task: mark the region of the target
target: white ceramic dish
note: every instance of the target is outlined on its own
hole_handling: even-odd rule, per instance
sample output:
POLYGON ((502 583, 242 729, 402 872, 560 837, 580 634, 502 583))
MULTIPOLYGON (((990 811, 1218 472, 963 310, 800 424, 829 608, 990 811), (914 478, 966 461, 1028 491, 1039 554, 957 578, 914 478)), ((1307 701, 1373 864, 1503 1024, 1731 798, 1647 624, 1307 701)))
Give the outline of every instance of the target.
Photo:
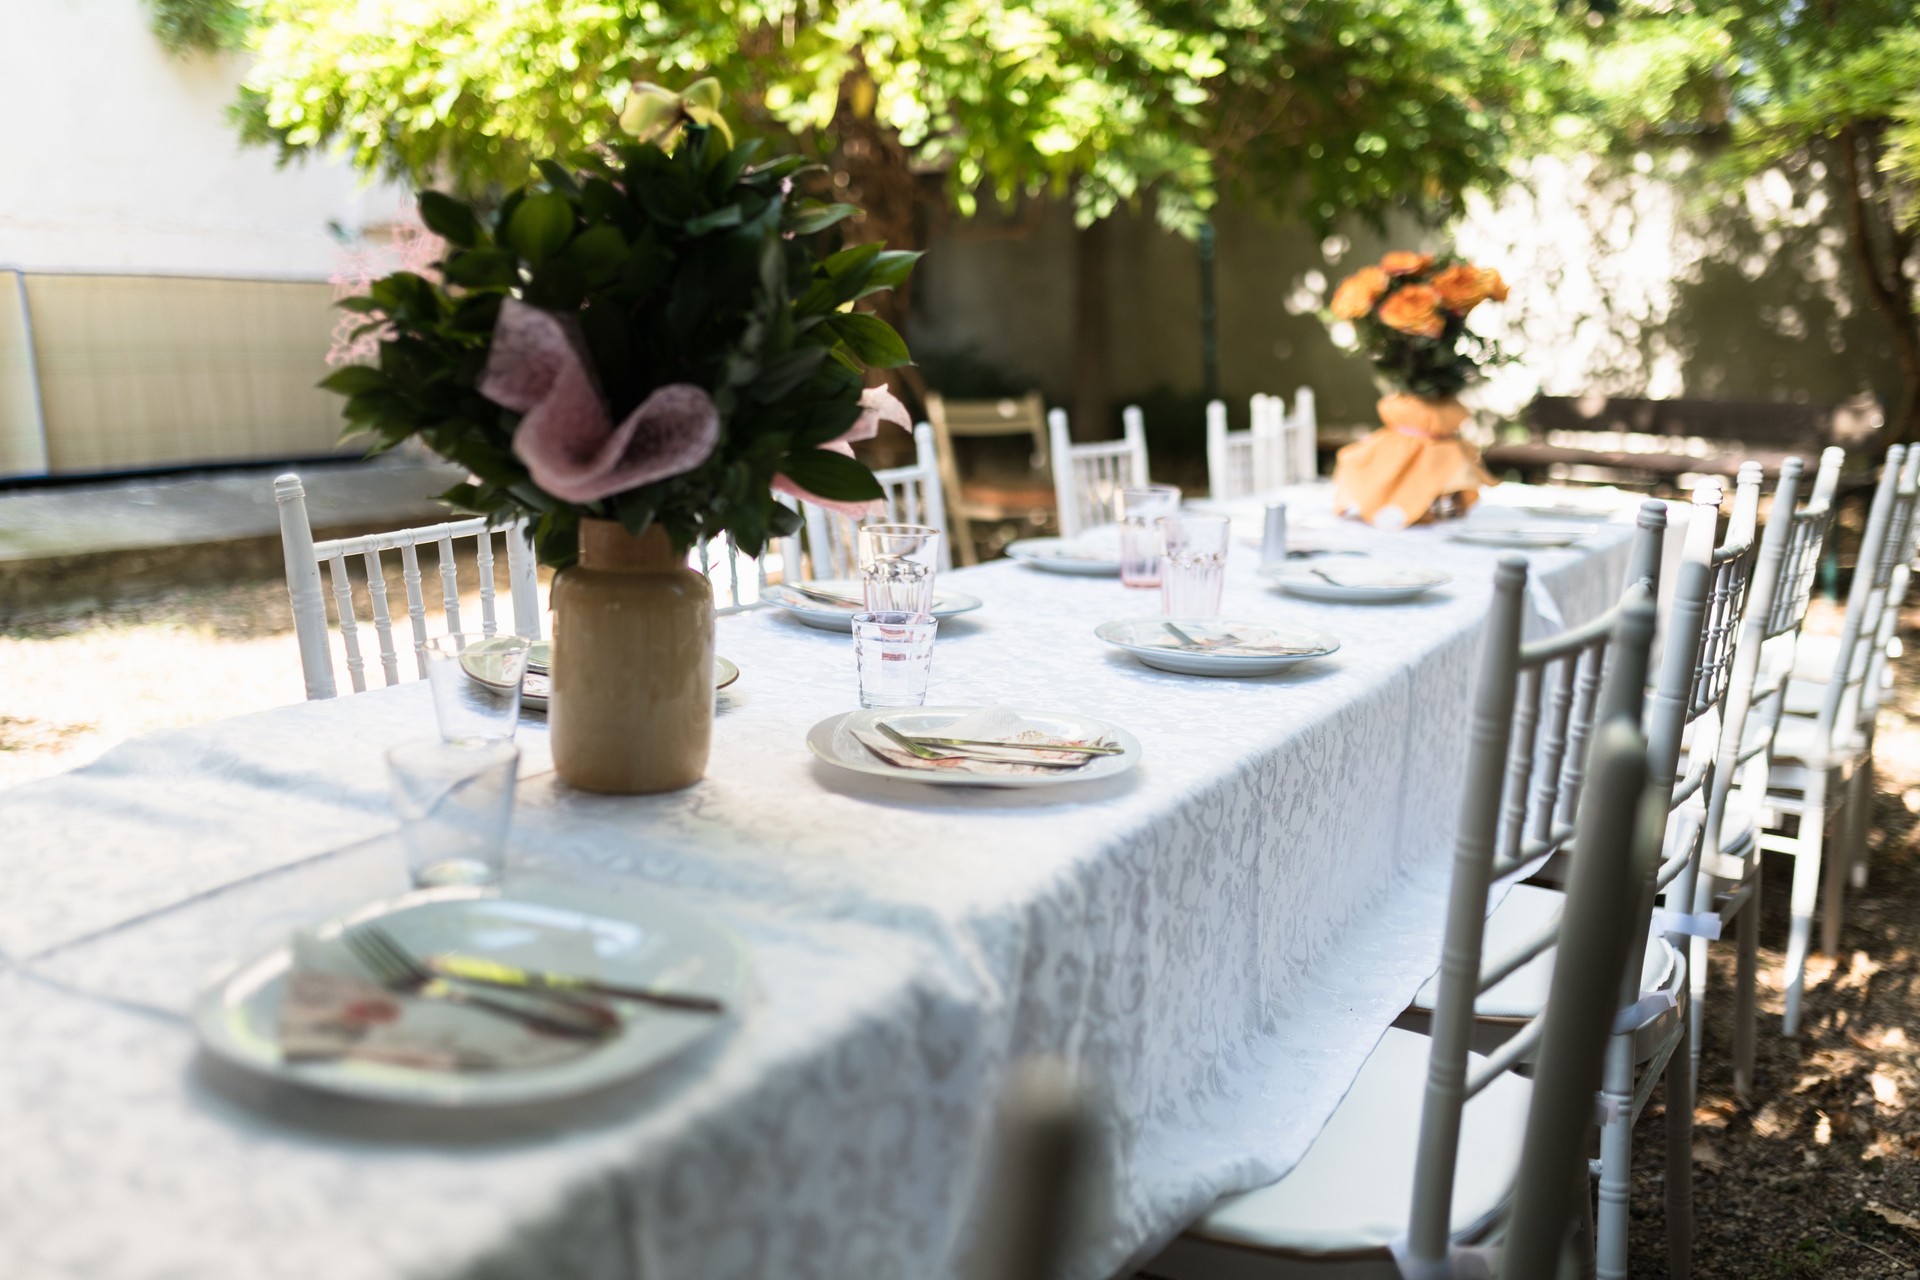
POLYGON ((1021 718, 1050 736, 1065 740, 1109 739, 1124 749, 1123 754, 1097 757, 1081 768, 1020 775, 989 775, 905 769, 892 765, 864 747, 852 731, 866 729, 879 719, 909 735, 937 735, 958 719, 981 709, 974 707, 892 708, 853 711, 832 716, 813 726, 806 737, 810 750, 826 763, 849 771, 900 781, 930 785, 1028 789, 1066 785, 1111 777, 1131 770, 1139 763, 1143 747, 1133 735, 1110 722, 1083 716, 1016 709, 1021 718))
MULTIPOLYGON (((477 683, 494 689, 510 691, 513 683, 506 675, 503 668, 506 651, 520 642, 518 638, 510 635, 496 635, 470 645, 459 654, 459 663, 465 674, 477 683)), ((542 640, 528 648, 528 669, 533 670, 532 660, 535 650, 539 649, 543 671, 550 652, 550 645, 542 640)))
POLYGON ((1042 537, 1013 541, 1004 549, 1008 557, 1037 569, 1069 575, 1113 577, 1120 573, 1118 557, 1091 550, 1076 549, 1071 542, 1055 537, 1042 537))
POLYGON ((1148 666, 1173 673, 1212 677, 1241 678, 1274 675, 1292 666, 1328 656, 1341 647, 1336 637, 1302 628, 1284 627, 1219 618, 1187 619, 1154 617, 1103 622, 1094 632, 1100 639, 1123 649, 1148 666), (1185 648, 1169 628, 1176 627, 1201 644, 1213 640, 1257 645, 1275 644, 1307 651, 1277 653, 1198 651, 1185 648))
MULTIPOLYGON (((782 584, 771 584, 762 589, 761 599, 790 613, 801 622, 822 630, 851 632, 853 615, 865 611, 864 604, 833 604, 807 597, 782 584)), ((936 586, 933 617, 943 619, 980 609, 984 603, 978 597, 936 586)), ((820 580, 803 582, 804 586, 854 600, 863 597, 863 584, 852 580, 820 580)))
MULTIPOLYGON (((544 671, 530 670, 524 678, 522 692, 522 708, 543 712, 548 711, 551 687, 549 674, 544 671)), ((715 656, 715 685, 716 691, 725 689, 739 679, 740 671, 736 664, 723 656, 715 656)))
POLYGON ((1260 571, 1285 592, 1302 598, 1334 603, 1389 604, 1410 601, 1450 582, 1450 576, 1439 571, 1421 568, 1377 566, 1342 558, 1329 560, 1319 565, 1291 564, 1282 569, 1260 571))
POLYGON ((1549 549, 1569 546, 1588 537, 1590 531, 1583 529, 1565 529, 1546 527, 1522 527, 1518 528, 1462 528, 1452 531, 1449 536, 1455 541, 1478 546, 1521 549, 1549 549))
POLYGON ((734 1022, 748 986, 744 948, 730 933, 675 904, 623 898, 619 918, 602 914, 605 900, 562 901, 561 891, 543 892, 540 902, 494 896, 480 889, 438 889, 378 904, 320 929, 322 936, 374 917, 395 940, 417 956, 449 951, 480 954, 524 967, 581 973, 613 983, 649 986, 717 998, 729 1007, 725 1015, 684 1012, 629 1001, 609 1000, 621 1019, 620 1032, 580 1056, 562 1062, 511 1070, 459 1073, 351 1060, 284 1063, 276 1037, 279 1007, 292 955, 284 945, 242 966, 201 992, 192 1014, 203 1047, 229 1062, 280 1080, 330 1093, 432 1107, 478 1107, 542 1102, 600 1088, 656 1067, 734 1022))

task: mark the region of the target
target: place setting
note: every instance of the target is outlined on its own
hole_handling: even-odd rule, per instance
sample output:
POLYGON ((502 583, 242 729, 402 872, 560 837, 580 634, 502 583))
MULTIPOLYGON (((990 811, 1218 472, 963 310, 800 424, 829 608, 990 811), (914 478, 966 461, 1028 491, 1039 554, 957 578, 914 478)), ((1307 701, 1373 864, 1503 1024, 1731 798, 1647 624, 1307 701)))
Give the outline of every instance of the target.
MULTIPOLYGON (((521 683, 520 703, 523 709, 544 713, 548 710, 551 691, 551 641, 536 640, 528 643, 521 683)), ((497 691, 503 691, 507 684, 506 673, 490 651, 463 656, 462 667, 470 679, 497 691)), ((726 690, 740 678, 740 667, 724 656, 716 655, 714 677, 716 693, 726 690)))
MULTIPOLYGON (((1004 548, 1008 558, 1036 570, 1073 576, 1112 577, 1122 573, 1121 532, 1119 525, 1107 524, 1087 529, 1072 537, 1038 537, 1015 540, 1004 548)), ((1174 489, 1174 499, 1177 504, 1179 491, 1174 489)))
POLYGON ((857 535, 861 579, 832 578, 768 584, 762 589, 760 599, 783 610, 806 625, 822 630, 850 632, 857 616, 872 609, 886 607, 910 597, 915 610, 941 620, 981 609, 984 601, 968 593, 936 587, 942 531, 925 525, 873 524, 860 527, 857 535), (879 583, 870 568, 882 564, 889 579, 879 583), (929 588, 923 599, 922 582, 929 588))
POLYGON ((1134 768, 1141 756, 1140 742, 1118 726, 1095 718, 998 705, 925 708, 940 619, 928 606, 937 597, 937 569, 928 543, 866 537, 862 529, 863 595, 874 608, 849 616, 860 709, 828 717, 811 727, 805 740, 812 753, 829 766, 859 774, 934 785, 1015 788, 1037 788, 1107 778, 1134 768))

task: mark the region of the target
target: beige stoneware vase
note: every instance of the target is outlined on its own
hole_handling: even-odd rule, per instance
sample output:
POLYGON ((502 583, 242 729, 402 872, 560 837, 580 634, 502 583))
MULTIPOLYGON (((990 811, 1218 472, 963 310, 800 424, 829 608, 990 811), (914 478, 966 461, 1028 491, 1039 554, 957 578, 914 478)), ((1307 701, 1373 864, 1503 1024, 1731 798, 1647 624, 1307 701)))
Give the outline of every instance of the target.
POLYGON ((658 525, 636 538, 615 521, 582 520, 578 564, 558 574, 551 597, 555 616, 549 718, 555 770, 570 785, 595 792, 641 794, 677 790, 701 779, 708 759, 715 703, 712 593, 706 579, 689 567, 658 525))

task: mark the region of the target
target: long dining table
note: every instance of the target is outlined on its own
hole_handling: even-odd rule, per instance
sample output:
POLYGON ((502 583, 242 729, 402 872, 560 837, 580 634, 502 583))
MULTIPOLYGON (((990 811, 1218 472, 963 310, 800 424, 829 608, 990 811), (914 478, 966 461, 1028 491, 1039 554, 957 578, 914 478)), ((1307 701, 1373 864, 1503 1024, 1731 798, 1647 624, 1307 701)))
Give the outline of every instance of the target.
MULTIPOLYGON (((1322 539, 1452 574, 1452 584, 1410 605, 1328 605, 1284 596, 1255 573, 1256 549, 1234 545, 1223 613, 1332 632, 1339 653, 1264 679, 1209 679, 1155 672, 1094 637, 1101 621, 1158 612, 1155 595, 999 560, 943 578, 986 604, 941 625, 927 704, 1055 708, 1117 721, 1144 744, 1139 768, 1111 779, 1030 791, 934 787, 849 775, 809 756, 808 727, 857 704, 851 643, 769 607, 719 619, 717 645, 744 673, 719 713, 705 780, 674 795, 617 798, 573 792, 553 777, 543 721, 527 716, 508 880, 581 885, 612 915, 631 900, 704 915, 742 940, 754 993, 720 1033, 688 1055, 630 1082, 567 1102, 486 1111, 411 1109, 324 1095, 237 1070, 198 1050, 186 1013, 209 974, 311 923, 404 887, 382 753, 435 730, 428 688, 418 682, 142 737, 69 774, 0 793, 0 1274, 12 1280, 587 1278, 666 1280, 933 1280, 963 1273, 995 1106, 1012 1063, 1034 1054, 1067 1058, 1094 1079, 1108 1160, 1072 1274, 1102 1280, 1146 1256, 1218 1196, 1281 1176, 1312 1142, 1375 1043, 1436 965, 1476 648, 1500 551, 1451 540, 1452 525, 1387 532, 1333 522, 1324 486, 1289 491, 1297 543, 1322 539)), ((1570 625, 1604 610, 1622 588, 1632 508, 1569 548, 1529 552, 1541 614, 1570 625)))

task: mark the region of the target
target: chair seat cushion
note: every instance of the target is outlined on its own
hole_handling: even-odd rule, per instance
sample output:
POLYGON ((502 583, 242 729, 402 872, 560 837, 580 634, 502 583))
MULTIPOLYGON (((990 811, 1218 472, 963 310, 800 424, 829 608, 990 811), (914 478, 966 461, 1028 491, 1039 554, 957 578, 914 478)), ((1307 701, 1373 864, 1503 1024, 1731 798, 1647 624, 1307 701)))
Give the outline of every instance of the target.
MULTIPOLYGON (((1521 883, 1515 886, 1487 920, 1482 952, 1488 961, 1496 960, 1549 925, 1562 911, 1566 895, 1557 889, 1521 883)), ((1552 975, 1553 953, 1551 949, 1533 959, 1481 995, 1474 1008, 1477 1018, 1528 1019, 1545 1008, 1552 975)), ((1654 990, 1664 982, 1671 957, 1659 939, 1650 937, 1643 963, 1641 991, 1654 990)), ((1418 991, 1411 1007, 1430 1012, 1438 995, 1439 978, 1437 971, 1418 991)))
MULTIPOLYGON (((1310 1254, 1333 1254, 1383 1248, 1406 1232, 1412 1199, 1418 1131, 1424 1096, 1430 1040, 1414 1032, 1390 1028, 1364 1064, 1359 1075, 1300 1163, 1278 1182, 1223 1198, 1188 1230, 1191 1235, 1252 1249, 1310 1254)), ((1472 1237, 1497 1217, 1510 1197, 1518 1163, 1531 1091, 1530 1081, 1505 1072, 1465 1105, 1451 1218, 1455 1238, 1472 1237)))

